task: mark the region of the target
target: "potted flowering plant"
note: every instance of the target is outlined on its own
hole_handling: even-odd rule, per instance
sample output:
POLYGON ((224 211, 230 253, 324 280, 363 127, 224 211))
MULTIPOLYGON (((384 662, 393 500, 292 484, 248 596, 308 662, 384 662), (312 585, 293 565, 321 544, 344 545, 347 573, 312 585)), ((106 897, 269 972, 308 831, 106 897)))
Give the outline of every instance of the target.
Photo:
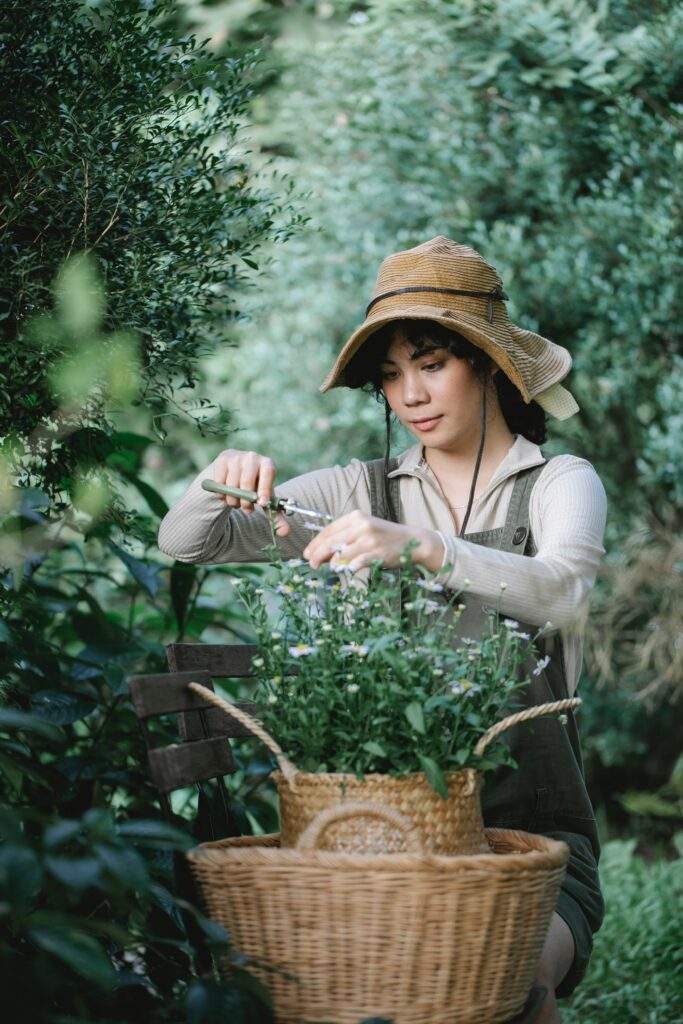
MULTIPOLYGON (((275 569, 270 585, 241 579, 238 591, 253 626, 259 651, 252 663, 256 678, 255 698, 260 726, 253 729, 276 752, 281 770, 275 773, 280 799, 282 846, 293 845, 318 811, 341 800, 372 800, 397 807, 419 828, 426 849, 443 853, 488 851, 479 801, 484 772, 503 764, 517 765, 504 742, 489 743, 488 733, 515 708, 515 693, 530 681, 521 671, 532 638, 514 621, 489 612, 489 632, 476 640, 458 635, 457 622, 465 606, 431 574, 411 564, 411 542, 404 551, 398 571, 387 571, 377 561, 366 572, 367 578, 338 569, 312 572, 302 559, 283 562, 273 546, 275 569)), ((360 836, 357 823, 346 821, 327 832, 327 844, 335 849, 374 850, 399 848, 404 837, 391 834, 386 824, 368 820, 360 836)))

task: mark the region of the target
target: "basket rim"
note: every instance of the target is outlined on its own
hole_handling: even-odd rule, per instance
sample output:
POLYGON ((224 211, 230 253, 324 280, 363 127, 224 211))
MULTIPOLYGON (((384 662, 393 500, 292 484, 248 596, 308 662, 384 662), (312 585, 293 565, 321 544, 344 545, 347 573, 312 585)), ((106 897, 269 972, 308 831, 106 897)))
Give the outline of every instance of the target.
POLYGON ((494 852, 478 854, 387 853, 383 854, 342 852, 321 850, 301 851, 293 848, 281 849, 276 843, 278 834, 232 838, 203 843, 186 852, 186 856, 193 866, 218 868, 224 865, 235 867, 241 863, 246 867, 269 866, 276 868, 332 868, 363 871, 419 872, 445 874, 478 871, 491 874, 516 874, 523 871, 538 871, 565 867, 569 857, 569 846, 564 841, 520 830, 485 828, 486 838, 518 847, 512 852, 494 852))
MULTIPOLYGON (((360 783, 368 781, 384 781, 390 784, 419 779, 428 783, 426 773, 419 771, 406 773, 399 776, 391 775, 387 773, 365 773, 361 778, 352 772, 308 772, 298 769, 295 781, 297 786, 300 782, 315 780, 322 780, 329 781, 338 779, 349 780, 360 783)), ((442 772, 446 779, 453 779, 473 773, 478 777, 483 777, 483 773, 472 767, 442 772)), ((285 777, 279 768, 273 770, 270 776, 274 779, 281 779, 285 777)))

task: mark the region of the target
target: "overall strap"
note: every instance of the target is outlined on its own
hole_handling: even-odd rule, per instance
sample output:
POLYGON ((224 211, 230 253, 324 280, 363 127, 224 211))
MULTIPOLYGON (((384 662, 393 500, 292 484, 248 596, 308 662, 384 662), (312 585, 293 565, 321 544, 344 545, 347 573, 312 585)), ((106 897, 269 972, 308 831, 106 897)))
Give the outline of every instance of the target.
POLYGON ((502 531, 500 540, 496 547, 504 551, 521 554, 526 552, 533 544, 533 540, 530 535, 529 514, 529 504, 532 488, 538 477, 553 457, 538 465, 517 473, 507 512, 506 521, 502 531))
MULTIPOLYGON (((392 518, 387 497, 387 486, 388 484, 394 510, 399 517, 399 478, 386 479, 384 471, 384 458, 365 462, 368 474, 371 508, 371 516, 391 520, 392 518)), ((395 456, 388 461, 388 472, 392 472, 398 464, 398 460, 395 456)))

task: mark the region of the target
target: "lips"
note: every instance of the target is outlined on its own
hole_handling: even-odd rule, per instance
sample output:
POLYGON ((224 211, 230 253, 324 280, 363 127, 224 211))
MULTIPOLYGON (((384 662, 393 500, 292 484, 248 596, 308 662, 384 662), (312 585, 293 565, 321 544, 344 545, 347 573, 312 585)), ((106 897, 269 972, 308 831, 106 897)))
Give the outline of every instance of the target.
POLYGON ((426 430, 430 429, 438 423, 442 417, 441 415, 433 417, 411 421, 411 425, 420 430, 426 430))

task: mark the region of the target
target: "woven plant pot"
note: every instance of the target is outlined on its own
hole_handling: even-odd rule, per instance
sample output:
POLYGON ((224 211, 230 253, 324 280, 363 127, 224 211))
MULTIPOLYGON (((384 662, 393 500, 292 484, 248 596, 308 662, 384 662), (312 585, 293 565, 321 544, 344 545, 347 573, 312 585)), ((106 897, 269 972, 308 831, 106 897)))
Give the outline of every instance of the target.
MULTIPOLYGON (((445 774, 449 797, 445 799, 435 792, 424 773, 413 773, 400 777, 383 774, 366 774, 361 780, 351 773, 318 773, 300 772, 284 754, 277 743, 254 718, 199 684, 190 681, 189 688, 243 724, 275 754, 280 770, 273 774, 278 790, 280 805, 280 843, 283 848, 296 846, 299 838, 318 813, 326 808, 347 802, 368 801, 391 807, 406 817, 418 833, 424 851, 440 854, 474 854, 488 852, 489 847, 485 837, 480 796, 484 774, 470 768, 445 774)), ((366 818, 341 820, 327 830, 320 848, 352 853, 389 853, 405 851, 405 835, 386 821, 366 818)), ((519 722, 562 711, 580 704, 581 698, 570 698, 533 707, 499 721, 481 737, 475 748, 475 754, 480 757, 489 743, 502 732, 519 722)))
POLYGON ((278 835, 230 839, 201 845, 187 855, 210 917, 227 928, 236 949, 255 960, 249 967, 271 990, 278 1024, 353 1024, 374 1017, 392 1020, 396 1024, 497 1024, 519 1013, 531 987, 569 854, 566 843, 519 831, 485 829, 488 853, 471 856, 441 856, 421 852, 420 835, 406 818, 389 808, 366 803, 349 803, 320 812, 293 849, 280 849, 278 835), (403 834, 408 853, 374 855, 319 850, 326 830, 341 820, 359 821, 379 818, 403 834))

